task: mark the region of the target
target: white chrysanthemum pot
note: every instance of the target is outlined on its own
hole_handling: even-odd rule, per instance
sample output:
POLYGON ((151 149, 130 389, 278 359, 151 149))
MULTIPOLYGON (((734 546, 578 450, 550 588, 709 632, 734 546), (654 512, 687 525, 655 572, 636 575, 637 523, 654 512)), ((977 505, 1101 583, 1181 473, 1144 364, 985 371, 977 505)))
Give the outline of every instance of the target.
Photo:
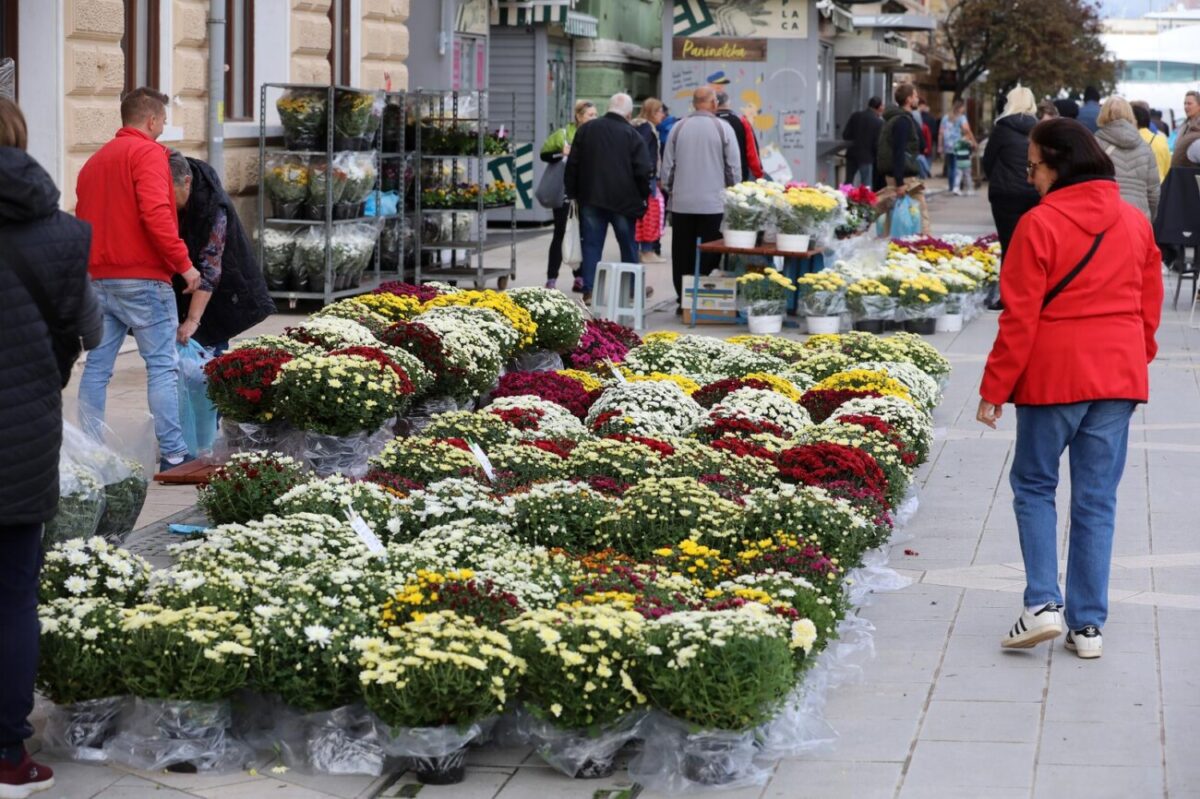
POLYGON ((958 332, 962 330, 963 324, 963 316, 960 311, 959 313, 947 313, 937 318, 936 325, 936 332, 958 332))
POLYGON ((776 334, 782 331, 784 317, 783 314, 773 314, 769 315, 748 315, 748 322, 749 334, 756 335, 776 334))
POLYGON ((809 334, 835 334, 839 332, 840 324, 840 315, 835 315, 831 316, 806 316, 807 329, 809 334))
POLYGON ((809 234, 788 234, 780 232, 776 235, 775 245, 777 250, 797 253, 809 251, 810 242, 811 238, 809 234))
POLYGON ((757 242, 758 230, 727 230, 724 234, 724 242, 727 247, 743 249, 750 249, 755 247, 757 242))

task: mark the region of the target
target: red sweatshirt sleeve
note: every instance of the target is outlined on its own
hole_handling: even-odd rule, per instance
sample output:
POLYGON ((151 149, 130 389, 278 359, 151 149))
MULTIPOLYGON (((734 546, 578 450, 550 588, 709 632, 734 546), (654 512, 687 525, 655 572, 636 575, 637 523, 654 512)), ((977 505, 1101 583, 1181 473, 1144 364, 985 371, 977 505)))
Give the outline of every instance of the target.
POLYGON ((152 246, 158 251, 164 262, 176 273, 183 273, 192 268, 186 245, 179 237, 176 205, 166 152, 155 148, 146 148, 132 156, 133 185, 141 223, 152 246))
POLYGON ((758 150, 758 145, 752 124, 744 115, 740 119, 746 134, 748 167, 755 180, 764 177, 764 172, 758 150))
POLYGON ((986 364, 980 394, 985 401, 998 406, 1008 402, 1013 395, 1016 384, 1026 369, 1038 330, 1044 296, 1047 290, 1047 276, 1049 267, 1043 254, 1054 251, 1053 242, 1042 239, 1046 236, 1041 225, 1026 216, 1018 224, 1000 272, 1000 288, 1004 309, 999 319, 999 330, 986 364))
POLYGON ((1157 354, 1156 332, 1160 323, 1164 289, 1161 274, 1162 254, 1154 242, 1152 235, 1147 237, 1150 242, 1143 269, 1141 313, 1143 324, 1147 363, 1152 362, 1157 354))

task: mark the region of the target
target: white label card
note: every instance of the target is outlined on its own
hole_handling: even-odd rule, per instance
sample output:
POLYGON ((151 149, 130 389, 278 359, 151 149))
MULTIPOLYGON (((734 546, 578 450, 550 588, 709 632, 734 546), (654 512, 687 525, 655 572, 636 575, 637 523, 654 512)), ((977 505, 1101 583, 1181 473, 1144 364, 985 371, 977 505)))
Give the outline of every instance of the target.
POLYGON ((468 446, 470 451, 478 461, 486 476, 490 483, 495 481, 495 474, 493 466, 488 457, 479 445, 472 441, 468 441, 468 446))
POLYGON ((369 525, 365 521, 351 506, 346 505, 346 514, 352 528, 372 554, 382 554, 386 559, 386 549, 369 525))
POLYGON ((620 383, 626 383, 628 382, 626 378, 612 361, 611 359, 604 359, 609 368, 620 383))

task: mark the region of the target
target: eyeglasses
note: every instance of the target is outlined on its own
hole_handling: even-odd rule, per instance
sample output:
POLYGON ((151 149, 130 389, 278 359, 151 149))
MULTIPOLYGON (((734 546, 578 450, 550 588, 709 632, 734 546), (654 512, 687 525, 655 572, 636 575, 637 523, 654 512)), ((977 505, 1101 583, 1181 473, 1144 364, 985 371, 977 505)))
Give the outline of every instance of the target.
POLYGON ((1032 176, 1036 170, 1037 166, 1044 165, 1045 162, 1041 161, 1028 161, 1027 164, 1027 175, 1032 176))

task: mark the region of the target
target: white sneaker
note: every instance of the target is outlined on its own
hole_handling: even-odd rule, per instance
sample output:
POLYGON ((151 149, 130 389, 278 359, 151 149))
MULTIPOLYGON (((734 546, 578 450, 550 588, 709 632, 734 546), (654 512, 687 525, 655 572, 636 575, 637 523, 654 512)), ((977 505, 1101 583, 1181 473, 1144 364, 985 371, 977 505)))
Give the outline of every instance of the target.
POLYGON ((1063 632, 1062 614, 1059 606, 1051 602, 1032 614, 1028 610, 1024 610, 1018 620, 1012 627, 1006 638, 1000 643, 1003 648, 1023 649, 1031 648, 1041 642, 1053 639, 1063 632))
POLYGON ((1077 631, 1068 631, 1065 641, 1065 648, 1076 653, 1078 657, 1085 659, 1099 658, 1102 653, 1102 635, 1100 629, 1093 625, 1089 625, 1077 631))

